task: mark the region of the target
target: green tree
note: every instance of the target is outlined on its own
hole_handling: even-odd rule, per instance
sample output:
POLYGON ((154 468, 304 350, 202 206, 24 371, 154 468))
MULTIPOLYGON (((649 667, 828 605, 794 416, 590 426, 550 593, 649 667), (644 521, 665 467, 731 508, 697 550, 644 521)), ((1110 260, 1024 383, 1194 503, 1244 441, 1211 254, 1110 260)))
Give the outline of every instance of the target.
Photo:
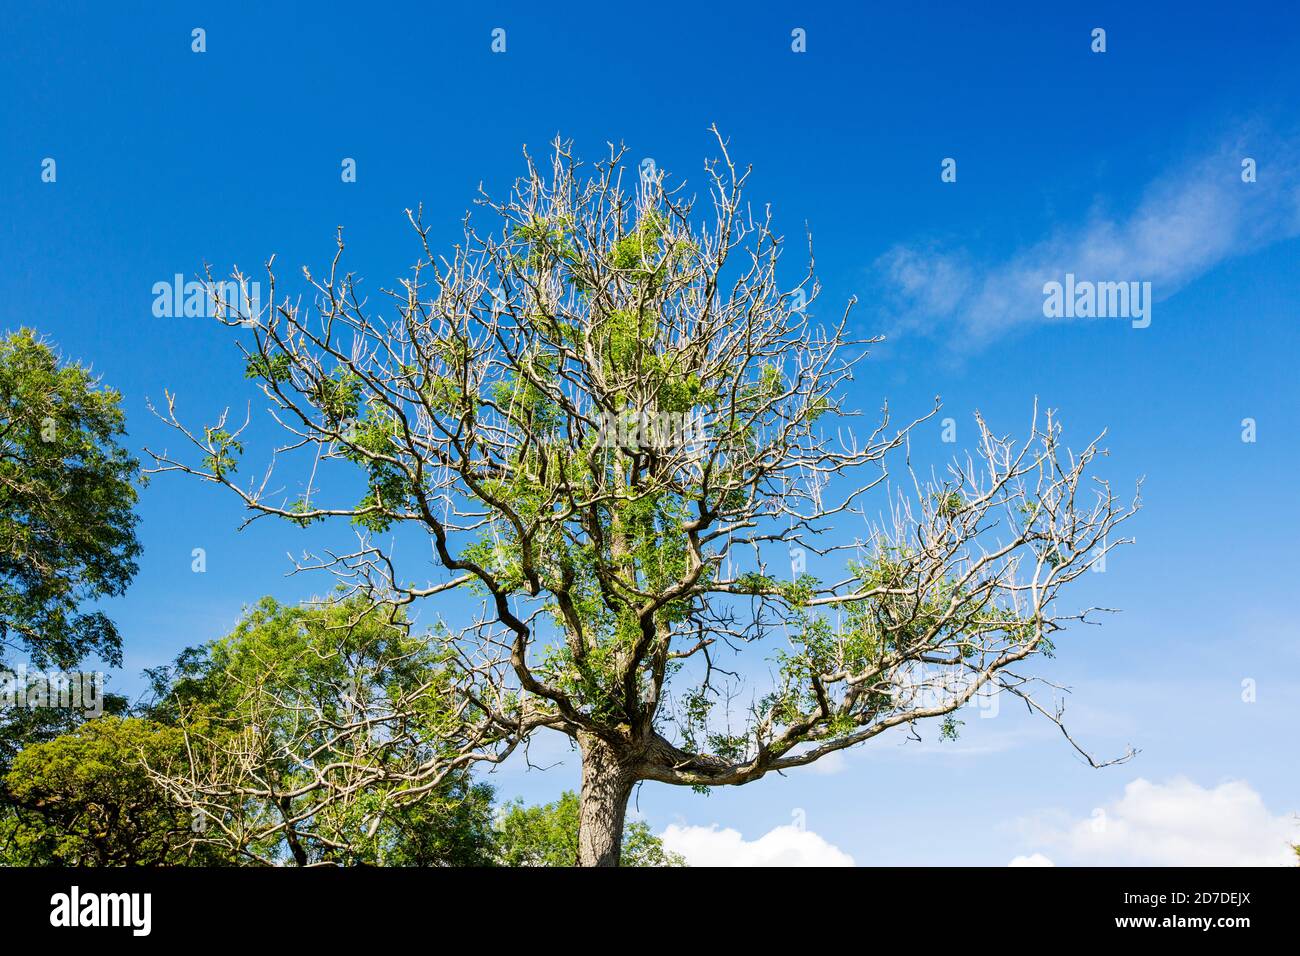
MULTIPOLYGON (((499 861, 505 866, 554 867, 576 866, 579 862, 580 805, 578 795, 566 790, 556 802, 530 807, 517 800, 504 807, 497 826, 499 861)), ((665 867, 686 866, 684 858, 665 850, 661 841, 644 821, 634 821, 624 829, 620 865, 638 867, 665 867)))
MULTIPOLYGON (((48 853, 42 858, 38 851, 34 857, 32 847, 48 847, 48 841, 35 839, 34 834, 39 828, 52 826, 49 820, 38 820, 33 809, 22 804, 9 789, 9 774, 19 754, 27 747, 52 741, 66 734, 74 733, 85 720, 85 712, 74 708, 13 706, 0 708, 0 864, 12 864, 19 861, 16 842, 21 834, 29 848, 23 852, 22 861, 33 865, 37 862, 54 862, 48 853), (26 826, 19 825, 26 820, 26 826)), ((128 713, 129 702, 120 695, 105 693, 102 710, 109 715, 123 716, 128 713)))
MULTIPOLYGON (((448 767, 435 745, 441 724, 459 733, 463 724, 446 720, 436 641, 410 634, 409 624, 396 608, 381 618, 371 602, 353 598, 291 608, 267 598, 254 606, 227 637, 182 651, 171 665, 146 671, 154 693, 127 718, 105 716, 82 723, 79 712, 47 708, 6 714, 6 771, 0 779, 6 805, 0 816, 0 862, 13 865, 153 865, 366 864, 417 866, 491 865, 496 857, 492 787, 472 782, 467 764, 448 767), (445 769, 435 782, 419 770, 430 761, 445 769)), ((126 701, 110 696, 106 709, 123 712, 126 701)))
MULTIPOLYGON (((0 709, 0 804, 4 797, 3 780, 20 752, 25 748, 34 744, 48 742, 66 734, 74 733, 85 720, 85 713, 75 708, 14 706, 0 709)), ((104 693, 103 713, 116 716, 129 716, 130 702, 123 695, 104 693)))
POLYGON ((132 482, 139 463, 117 443, 125 434, 119 394, 103 385, 79 364, 60 364, 53 350, 27 328, 0 339, 0 654, 7 646, 28 653, 40 667, 50 663, 68 669, 92 652, 115 666, 121 662, 121 640, 116 626, 101 610, 80 611, 82 603, 122 594, 137 570, 138 543, 135 536, 137 494, 132 482))
POLYGON ((174 762, 183 758, 183 737, 178 730, 140 719, 105 716, 87 721, 74 731, 47 741, 31 743, 18 754, 3 783, 11 801, 9 814, 0 819, 0 860, 9 865, 123 866, 221 862, 222 855, 192 841, 190 812, 164 797, 146 769, 146 763, 174 762))
POLYGON ((475 742, 465 737, 470 722, 463 700, 448 693, 450 649, 433 636, 413 633, 402 609, 357 595, 288 607, 266 597, 248 611, 229 636, 181 654, 173 666, 149 672, 156 692, 147 712, 156 720, 178 728, 194 761, 151 764, 156 782, 200 823, 196 841, 251 862, 268 864, 487 865, 492 859, 492 788, 469 780, 470 759, 456 759, 475 742))
POLYGON ((450 757, 494 760, 542 727, 568 735, 581 751, 578 858, 584 866, 619 863, 629 796, 641 780, 695 788, 749 784, 893 731, 932 724, 942 740, 958 733, 957 711, 983 693, 1004 690, 1058 723, 1061 713, 1034 700, 1026 660, 1052 651, 1065 627, 1091 614, 1069 604, 1070 585, 1124 541, 1115 528, 1133 512, 1094 472, 1104 451, 1097 439, 1074 451, 1064 446, 1057 416, 1037 414, 1024 441, 994 432, 976 413, 971 452, 929 477, 910 474, 873 507, 866 503, 920 421, 862 423, 843 395, 870 342, 850 336, 848 310, 827 324, 811 317, 819 289, 811 260, 793 276, 778 268, 784 244, 770 216, 743 196, 748 170, 737 168, 719 137, 720 158, 705 165, 709 200, 699 211, 685 192, 651 169, 630 194, 620 148, 586 173, 561 141, 542 168, 533 162, 506 198, 483 197, 488 227, 467 219, 464 238, 444 256, 434 251, 419 213, 408 212, 420 257, 385 309, 372 309, 358 279, 343 268, 343 238, 324 275, 304 270, 310 294, 258 312, 220 319, 242 333, 249 374, 288 433, 273 464, 298 474, 236 483, 243 430, 183 425, 171 395, 165 419, 190 443, 190 455, 153 454, 155 465, 229 488, 251 512, 303 525, 345 519, 368 534, 409 527, 423 531, 448 577, 432 584, 396 571, 391 555, 368 541, 318 562, 412 602, 452 588, 479 595, 483 605, 458 632, 448 693, 463 694, 477 749, 450 757), (312 490, 294 498, 273 490, 288 486, 312 490))

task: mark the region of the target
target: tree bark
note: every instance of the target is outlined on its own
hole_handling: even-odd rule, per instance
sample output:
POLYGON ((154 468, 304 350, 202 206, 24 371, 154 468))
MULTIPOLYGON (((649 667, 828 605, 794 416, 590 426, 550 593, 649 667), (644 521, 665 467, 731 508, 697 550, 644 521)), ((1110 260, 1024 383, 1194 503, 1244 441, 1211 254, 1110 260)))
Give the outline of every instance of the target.
POLYGON ((582 782, 580 800, 578 844, 578 866, 619 866, 627 805, 636 777, 635 773, 608 742, 592 735, 582 735, 579 740, 582 754, 582 782))

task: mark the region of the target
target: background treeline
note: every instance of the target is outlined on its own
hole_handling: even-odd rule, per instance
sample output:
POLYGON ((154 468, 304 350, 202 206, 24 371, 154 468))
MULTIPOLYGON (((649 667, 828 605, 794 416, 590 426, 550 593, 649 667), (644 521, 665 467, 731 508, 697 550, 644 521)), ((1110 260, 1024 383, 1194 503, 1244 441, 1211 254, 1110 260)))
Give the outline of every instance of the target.
MULTIPOLYGON (((450 773, 432 790, 407 782, 430 738, 419 726, 350 732, 358 715, 376 714, 375 699, 382 694, 405 701, 438 685, 437 641, 412 632, 395 608, 389 621, 372 610, 353 624, 353 615, 368 605, 362 596, 293 608, 264 598, 226 638, 183 651, 172 665, 146 672, 152 689, 134 705, 119 695, 105 694, 104 715, 83 721, 77 709, 40 707, 7 709, 0 724, 0 862, 10 865, 392 865, 407 866, 572 865, 577 859, 578 800, 572 792, 543 807, 498 802, 493 788, 462 770, 450 773), (339 799, 339 787, 318 783, 325 768, 350 762, 364 763, 363 783, 349 799, 339 799)), ((625 865, 680 865, 642 822, 631 824, 625 839, 625 865)), ((405 718, 413 724, 442 717, 433 695, 405 718)))
MULTIPOLYGON (((102 715, 87 718, 84 709, 22 705, 0 708, 0 864, 22 866, 216 865, 565 866, 577 861, 578 801, 572 792, 543 807, 497 801, 495 790, 448 757, 465 752, 463 703, 447 691, 453 646, 436 632, 416 633, 401 609, 368 592, 339 593, 297 607, 265 598, 250 608, 228 636, 182 651, 171 665, 147 671, 149 691, 136 701, 105 693, 102 715)), ((61 363, 52 349, 29 329, 0 339, 0 669, 7 677, 29 663, 29 680, 44 680, 41 669, 74 669, 90 656, 120 666, 122 638, 106 614, 81 609, 87 602, 124 593, 135 573, 140 548, 135 536, 138 463, 121 445, 126 432, 118 395, 77 364, 61 363)), ((641 822, 626 831, 623 865, 681 865, 641 822)))

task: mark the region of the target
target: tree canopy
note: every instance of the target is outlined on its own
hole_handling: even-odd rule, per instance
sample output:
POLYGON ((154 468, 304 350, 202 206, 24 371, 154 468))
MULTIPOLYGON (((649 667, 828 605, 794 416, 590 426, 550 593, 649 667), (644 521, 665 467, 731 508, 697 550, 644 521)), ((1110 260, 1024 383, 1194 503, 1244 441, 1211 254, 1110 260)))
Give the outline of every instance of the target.
POLYGON ((12 865, 122 866, 217 862, 219 858, 191 841, 191 815, 163 797, 146 770, 145 762, 177 761, 183 757, 183 739, 180 731, 142 719, 105 716, 87 721, 75 730, 45 742, 31 743, 18 754, 3 782, 10 810, 0 817, 0 845, 5 863, 12 865))
POLYGON ((91 653, 116 666, 121 660, 121 638, 115 625, 102 610, 80 610, 85 602, 122 594, 135 574, 140 547, 135 536, 137 493, 133 483, 139 463, 119 444, 125 433, 120 396, 79 364, 61 364, 53 350, 30 329, 22 329, 0 340, 0 655, 8 647, 30 655, 37 664, 70 668, 91 653))

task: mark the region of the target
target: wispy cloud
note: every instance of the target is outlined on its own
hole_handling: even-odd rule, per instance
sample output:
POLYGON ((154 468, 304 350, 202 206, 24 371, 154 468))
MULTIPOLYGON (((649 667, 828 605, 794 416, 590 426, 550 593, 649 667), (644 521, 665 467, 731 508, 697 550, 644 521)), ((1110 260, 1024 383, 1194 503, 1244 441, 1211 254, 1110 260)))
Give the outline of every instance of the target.
POLYGON ((895 246, 875 263, 884 288, 883 301, 897 319, 896 331, 919 330, 940 335, 954 344, 978 347, 1015 328, 1054 320, 1043 317, 1044 283, 1061 280, 1068 272, 1088 282, 1150 282, 1155 301, 1160 301, 1228 259, 1250 253, 1278 241, 1300 235, 1300 190, 1291 171, 1300 152, 1297 142, 1255 133, 1236 136, 1216 149, 1170 167, 1144 188, 1135 208, 1126 215, 1107 214, 1099 204, 1082 222, 1055 226, 1039 240, 999 258, 929 242, 895 246), (1249 156, 1258 162, 1257 182, 1242 182, 1242 159, 1249 156))

